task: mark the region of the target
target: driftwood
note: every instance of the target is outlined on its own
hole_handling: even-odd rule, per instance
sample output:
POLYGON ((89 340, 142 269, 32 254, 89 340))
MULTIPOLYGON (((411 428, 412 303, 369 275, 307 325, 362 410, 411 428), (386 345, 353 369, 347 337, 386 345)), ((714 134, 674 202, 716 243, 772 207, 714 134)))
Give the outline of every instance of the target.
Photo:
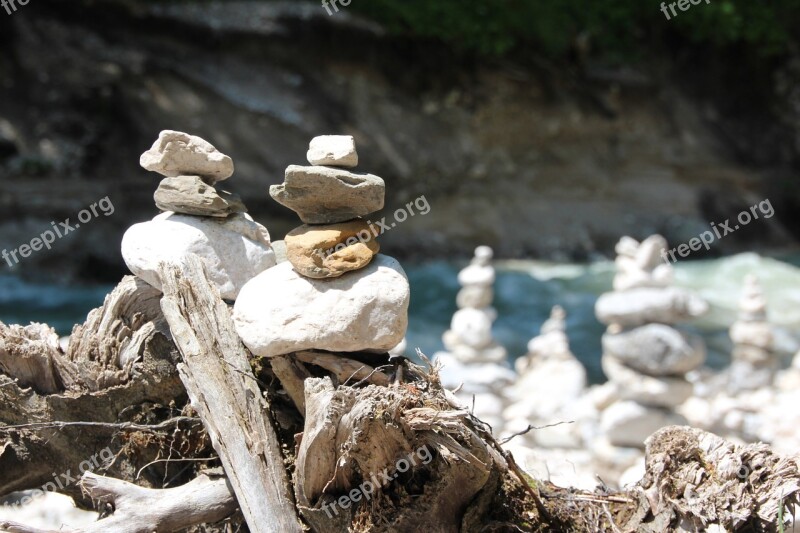
MULTIPOLYGON (((0 326, 0 348, 8 356, 0 369, 0 494, 41 487, 54 481, 54 475, 80 478, 82 463, 107 447, 116 459, 100 466, 106 474, 132 481, 141 467, 162 456, 182 456, 172 450, 181 448, 186 455, 208 456, 208 444, 199 420, 181 416, 180 407, 185 401, 185 392, 175 367, 179 354, 171 341, 158 305, 159 292, 137 278, 128 275, 106 298, 104 305, 90 314, 86 324, 75 328, 66 354, 59 349, 55 335, 28 335, 20 342, 22 328, 0 326), (53 374, 43 374, 44 378, 32 376, 27 371, 32 356, 47 360, 53 374)), ((166 473, 171 480, 178 471, 177 465, 159 463, 142 472, 138 483, 160 487, 166 473)), ((86 506, 91 504, 76 484, 65 481, 62 491, 86 506)), ((36 332, 53 331, 45 326, 35 326, 36 332)))
POLYGON ((181 487, 161 490, 148 489, 122 481, 86 473, 81 480, 81 485, 91 498, 106 506, 111 505, 114 510, 114 514, 89 526, 71 529, 63 528, 56 531, 44 530, 10 522, 0 522, 0 530, 12 533, 149 533, 169 533, 182 530, 190 526, 217 522, 233 513, 237 506, 235 497, 226 479, 222 478, 213 480, 203 474, 181 487))
POLYGON ((344 384, 361 381, 378 385, 388 385, 390 381, 388 376, 379 370, 369 365, 348 358, 342 355, 330 353, 314 351, 303 351, 292 354, 293 357, 303 362, 317 365, 327 370, 336 376, 339 383, 344 384))
POLYGON ((295 510, 281 449, 266 402, 259 389, 250 365, 250 356, 236 332, 228 306, 221 299, 218 290, 208 281, 202 260, 190 255, 181 266, 163 265, 160 272, 164 291, 162 309, 181 353, 183 362, 178 368, 193 405, 202 419, 225 469, 251 532, 302 532, 295 510))
POLYGON ((800 492, 800 473, 797 460, 776 455, 764 444, 736 445, 710 433, 697 429, 682 427, 669 427, 658 431, 648 439, 646 453, 646 475, 641 484, 650 504, 654 523, 667 524, 682 524, 685 528, 703 530, 708 524, 717 524, 729 531, 775 531, 780 513, 787 518, 793 513, 786 511, 797 503, 800 492))

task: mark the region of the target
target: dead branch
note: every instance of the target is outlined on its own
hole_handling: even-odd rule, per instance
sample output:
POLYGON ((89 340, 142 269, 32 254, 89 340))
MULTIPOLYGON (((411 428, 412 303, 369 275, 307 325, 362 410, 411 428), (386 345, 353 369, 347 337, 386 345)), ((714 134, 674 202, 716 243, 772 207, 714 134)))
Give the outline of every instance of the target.
POLYGON ((301 532, 279 443, 268 407, 250 367, 249 355, 236 332, 228 306, 221 299, 218 290, 208 280, 202 260, 190 255, 181 266, 162 265, 160 271, 164 294, 161 306, 182 356, 179 372, 194 407, 202 418, 216 451, 219 455, 249 527, 252 532, 301 532))
POLYGON ((89 526, 73 529, 61 529, 57 532, 39 529, 11 522, 0 522, 0 530, 12 533, 148 533, 172 533, 194 525, 219 522, 236 511, 237 504, 232 490, 226 478, 213 479, 203 475, 180 487, 158 490, 145 488, 117 479, 100 476, 88 472, 83 475, 80 484, 90 497, 102 507, 110 506, 114 509, 111 515, 89 526))
POLYGON ((335 354, 311 351, 303 351, 292 354, 294 357, 303 362, 320 366, 335 375, 341 384, 347 384, 350 380, 363 381, 377 385, 388 386, 390 382, 389 377, 385 374, 369 365, 335 354))
MULTIPOLYGON (((160 309, 152 306, 161 294, 142 281, 128 275, 106 298, 102 307, 91 312, 86 324, 75 328, 68 355, 61 352, 54 334, 36 338, 29 335, 23 341, 8 328, 0 330, 0 344, 9 347, 18 358, 33 354, 49 354, 58 389, 53 393, 43 392, 52 389, 28 381, 19 365, 6 365, 0 371, 10 375, 1 377, 0 398, 0 494, 40 487, 53 480, 54 474, 77 472, 82 462, 109 446, 116 456, 128 437, 117 439, 121 432, 132 437, 137 430, 132 426, 125 428, 126 423, 157 427, 163 419, 152 414, 157 409, 172 417, 165 408, 172 404, 183 405, 185 393, 175 367, 178 357, 177 350, 163 329, 160 309), (96 388, 109 384, 116 386, 92 392, 96 388)), ((161 453, 154 440, 149 450, 138 446, 136 459, 119 458, 106 474, 130 481, 140 465, 132 462, 147 463, 161 453)), ((179 422, 183 435, 201 435, 203 430, 194 423, 179 422)), ((88 504, 74 483, 63 490, 80 503, 88 504)), ((141 481, 159 487, 164 472, 153 472, 153 478, 149 474, 141 481)), ((178 426, 151 429, 148 433, 166 435, 178 426)), ((206 456, 207 450, 196 450, 206 456)))

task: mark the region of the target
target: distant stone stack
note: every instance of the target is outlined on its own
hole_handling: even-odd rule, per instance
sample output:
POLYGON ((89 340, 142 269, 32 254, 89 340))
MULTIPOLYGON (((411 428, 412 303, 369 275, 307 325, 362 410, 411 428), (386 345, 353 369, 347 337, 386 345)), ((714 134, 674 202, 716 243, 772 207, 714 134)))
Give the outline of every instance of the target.
POLYGON ((446 350, 462 363, 499 363, 505 361, 507 354, 505 348, 497 343, 492 337, 492 325, 498 315, 492 304, 494 293, 495 271, 491 264, 493 250, 487 246, 481 246, 476 249, 472 263, 459 273, 458 280, 462 287, 457 296, 457 305, 459 309, 453 316, 450 329, 444 333, 443 340, 446 350))
POLYGON ((441 373, 442 384, 450 388, 461 387, 457 396, 470 408, 474 405, 474 413, 497 430, 501 428, 503 411, 508 404, 505 394, 517 375, 510 369, 505 348, 495 341, 492 334, 492 325, 498 315, 492 304, 494 294, 495 270, 491 263, 493 252, 487 245, 476 248, 472 262, 459 273, 458 280, 462 287, 457 296, 457 305, 459 309, 452 318, 451 328, 442 335, 445 351, 435 354, 435 359, 443 365, 441 373))
POLYGON ((730 337, 734 344, 732 355, 732 363, 728 374, 729 380, 728 385, 731 395, 746 390, 754 390, 771 386, 780 367, 780 360, 773 350, 773 328, 767 320, 767 303, 757 277, 750 275, 745 278, 745 286, 739 302, 739 312, 737 321, 732 325, 729 331, 730 337))
POLYGON ((143 168, 165 176, 154 195, 156 206, 163 212, 151 221, 134 225, 125 233, 122 243, 122 255, 130 271, 161 291, 158 269, 159 262, 178 262, 188 254, 195 254, 203 259, 212 282, 216 284, 223 298, 235 301, 242 286, 251 278, 276 264, 268 230, 247 215, 245 206, 237 195, 216 189, 216 185, 232 176, 234 169, 232 160, 202 138, 176 131, 166 130, 161 132, 153 146, 141 156, 140 163, 143 168))
MULTIPOLYGON (((514 361, 519 377, 507 394, 514 403, 503 412, 508 428, 519 431, 529 425, 544 426, 559 420, 581 420, 582 416, 581 396, 585 393, 587 382, 586 370, 571 352, 566 331, 566 312, 559 306, 553 306, 549 319, 541 326, 540 334, 529 341, 528 353, 514 361)), ((531 432, 525 439, 533 446, 578 447, 583 444, 579 425, 564 425, 547 431, 531 432)))
POLYGON ((686 424, 686 419, 672 410, 692 395, 693 387, 684 375, 704 363, 706 352, 703 340, 674 329, 673 324, 700 316, 708 310, 708 303, 692 293, 671 286, 673 267, 660 261, 660 252, 668 246, 662 236, 654 235, 640 243, 626 236, 617 245, 617 272, 614 282, 614 291, 601 296, 596 303, 596 317, 609 328, 602 338, 603 353, 602 366, 614 388, 615 402, 604 410, 601 421, 602 430, 610 443, 616 446, 643 448, 645 439, 662 426, 686 424))
POLYGON ((332 352, 387 352, 403 341, 407 326, 410 290, 406 274, 395 259, 378 254, 377 232, 362 218, 384 207, 385 184, 381 178, 368 174, 357 174, 344 169, 357 166, 358 158, 353 138, 348 136, 325 136, 312 139, 307 157, 312 166, 288 166, 284 183, 270 187, 271 198, 296 212, 305 224, 289 232, 285 239, 286 261, 254 278, 243 289, 235 305, 234 318, 239 335, 255 356, 270 357, 306 350, 320 350, 332 352))

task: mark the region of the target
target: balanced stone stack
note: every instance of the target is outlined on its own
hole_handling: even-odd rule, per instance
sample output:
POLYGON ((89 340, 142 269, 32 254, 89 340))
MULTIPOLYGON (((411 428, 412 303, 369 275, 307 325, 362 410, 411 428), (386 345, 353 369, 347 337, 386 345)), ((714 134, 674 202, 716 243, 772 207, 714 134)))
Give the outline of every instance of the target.
POLYGON ((664 238, 655 234, 640 244, 627 236, 617 244, 617 272, 614 282, 615 291, 600 296, 595 309, 597 318, 609 327, 602 339, 603 352, 602 367, 614 388, 615 402, 602 413, 601 426, 609 442, 616 446, 644 448, 644 439, 662 426, 686 424, 686 419, 672 410, 692 396, 693 388, 684 375, 704 363, 706 353, 703 340, 673 328, 673 324, 695 318, 708 311, 708 303, 690 292, 670 286, 672 278, 671 265, 661 263, 660 252, 668 246, 664 238))
POLYGON ((388 352, 402 342, 407 328, 410 290, 406 275, 396 259, 378 254, 377 234, 363 217, 384 208, 385 183, 375 175, 354 173, 345 169, 356 166, 358 159, 353 138, 348 136, 325 136, 312 139, 307 156, 310 166, 288 166, 284 183, 270 188, 272 198, 296 212, 305 224, 291 231, 285 238, 286 261, 252 279, 243 289, 234 307, 234 319, 239 335, 254 355, 270 357, 306 350, 322 350, 332 352, 388 352))
POLYGON ((734 394, 747 390, 754 390, 771 386, 780 367, 780 361, 773 349, 773 328, 767 320, 767 304, 761 287, 756 277, 749 274, 745 280, 745 286, 739 302, 738 320, 732 325, 729 331, 730 337, 734 344, 732 355, 732 363, 728 374, 729 380, 728 385, 730 394, 734 394))
POLYGON ((164 130, 150 149, 141 155, 140 166, 164 176, 154 196, 156 206, 163 212, 151 221, 134 225, 125 233, 122 243, 122 255, 130 271, 161 291, 158 269, 159 262, 177 263, 188 254, 196 254, 204 261, 211 280, 225 299, 235 300, 240 290, 249 279, 276 264, 268 230, 248 216, 245 206, 237 195, 216 188, 217 184, 231 177, 234 171, 233 161, 202 138, 176 131, 164 130))
MULTIPOLYGON (((549 319, 541 326, 540 334, 528 342, 528 353, 517 359, 514 365, 520 377, 510 389, 509 396, 514 403, 503 412, 508 427, 518 431, 525 429, 528 424, 546 426, 556 420, 580 420, 584 413, 590 416, 596 414, 591 410, 585 413, 581 398, 584 394, 587 384, 586 370, 571 352, 566 331, 566 313, 561 306, 553 306, 549 319)), ((532 446, 563 447, 579 447, 582 443, 580 425, 563 425, 546 430, 528 433, 527 439, 532 446)))
POLYGON ((494 296, 493 285, 495 281, 495 271, 491 264, 493 252, 489 246, 481 246, 476 249, 472 263, 459 273, 458 280, 462 287, 457 296, 457 305, 459 309, 453 316, 450 329, 444 333, 443 340, 446 350, 455 356, 461 363, 500 363, 506 360, 506 350, 492 338, 492 325, 497 317, 497 311, 491 306, 494 296))
POLYGON ((474 414, 497 429, 502 422, 502 413, 508 404, 505 393, 516 377, 507 361, 505 348, 495 341, 492 335, 492 325, 498 314, 492 306, 494 291, 495 271, 491 263, 493 252, 487 245, 476 248, 472 263, 459 273, 458 280, 462 288, 457 296, 458 311, 453 316, 450 329, 443 334, 443 341, 446 351, 435 354, 435 359, 443 365, 441 375, 442 383, 449 388, 462 387, 457 396, 471 406, 474 394, 474 414))

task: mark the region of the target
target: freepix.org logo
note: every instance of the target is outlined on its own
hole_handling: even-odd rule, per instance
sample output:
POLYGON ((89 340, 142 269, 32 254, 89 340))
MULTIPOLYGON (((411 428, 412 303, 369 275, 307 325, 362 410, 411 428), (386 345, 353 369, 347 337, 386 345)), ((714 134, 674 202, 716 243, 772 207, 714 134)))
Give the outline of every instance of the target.
POLYGON ((0 7, 1 5, 10 16, 18 9, 17 5, 24 6, 28 4, 30 0, 0 0, 0 7))

